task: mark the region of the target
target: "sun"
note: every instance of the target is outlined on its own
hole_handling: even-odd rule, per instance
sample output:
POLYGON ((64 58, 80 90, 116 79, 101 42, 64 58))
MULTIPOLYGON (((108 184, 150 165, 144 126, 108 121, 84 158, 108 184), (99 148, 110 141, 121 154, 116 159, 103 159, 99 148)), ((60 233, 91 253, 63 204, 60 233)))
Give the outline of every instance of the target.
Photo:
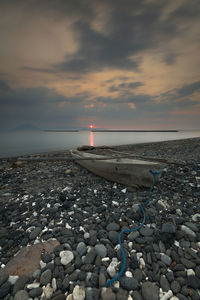
POLYGON ((95 125, 91 124, 89 125, 90 129, 93 129, 95 127, 93 126, 95 125))

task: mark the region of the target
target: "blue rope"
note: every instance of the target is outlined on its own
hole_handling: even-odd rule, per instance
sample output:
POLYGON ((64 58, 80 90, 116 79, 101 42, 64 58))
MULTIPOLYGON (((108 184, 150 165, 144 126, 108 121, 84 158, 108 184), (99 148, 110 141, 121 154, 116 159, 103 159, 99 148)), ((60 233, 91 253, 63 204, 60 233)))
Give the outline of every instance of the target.
MULTIPOLYGON (((142 202, 139 206, 140 209, 143 215, 143 219, 142 223, 135 228, 133 229, 124 229, 120 232, 118 237, 118 241, 120 245, 120 249, 122 253, 123 260, 123 264, 121 269, 119 273, 113 278, 106 283, 106 287, 107 287, 120 278, 123 273, 126 266, 126 259, 125 255, 121 241, 121 235, 124 233, 128 233, 139 230, 145 224, 146 218, 146 214, 143 207, 142 202)), ((158 172, 155 172, 151 170, 149 171, 154 177, 153 184, 151 185, 146 202, 144 204, 145 207, 149 204, 153 189, 154 186, 157 179, 158 175, 162 173, 162 171, 158 172)))

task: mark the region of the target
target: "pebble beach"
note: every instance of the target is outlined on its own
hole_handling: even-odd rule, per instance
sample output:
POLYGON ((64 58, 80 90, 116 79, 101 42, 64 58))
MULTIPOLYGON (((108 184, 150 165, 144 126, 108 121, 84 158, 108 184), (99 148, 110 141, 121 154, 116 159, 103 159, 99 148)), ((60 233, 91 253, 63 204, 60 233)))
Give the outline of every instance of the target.
POLYGON ((181 140, 111 147, 117 151, 126 151, 140 156, 164 159, 168 161, 159 182, 154 187, 149 205, 145 208, 146 216, 145 224, 140 230, 122 235, 121 239, 126 258, 126 266, 121 278, 106 288, 106 282, 118 275, 123 263, 122 256, 118 240, 119 233, 126 228, 132 229, 141 224, 143 217, 138 205, 147 201, 149 188, 132 188, 113 182, 108 181, 91 173, 73 161, 53 160, 54 157, 70 156, 69 151, 47 153, 24 157, 31 158, 51 158, 51 160, 37 161, 18 161, 18 158, 0 158, 0 299, 11 300, 37 300, 42 299, 65 300, 160 300, 187 300, 200 300, 200 137, 181 140))

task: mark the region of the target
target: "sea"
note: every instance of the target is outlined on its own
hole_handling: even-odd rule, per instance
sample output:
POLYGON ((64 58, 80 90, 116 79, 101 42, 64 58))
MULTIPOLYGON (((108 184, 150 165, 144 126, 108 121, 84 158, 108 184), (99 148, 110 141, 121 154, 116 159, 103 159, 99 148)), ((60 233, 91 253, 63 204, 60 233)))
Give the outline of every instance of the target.
POLYGON ((11 157, 34 154, 39 154, 47 152, 61 151, 76 148, 83 145, 98 146, 104 146, 102 145, 110 146, 128 144, 133 144, 181 139, 200 137, 200 130, 181 130, 177 132, 119 132, 99 132, 85 131, 69 132, 27 131, 18 131, 0 132, 0 158, 11 157))

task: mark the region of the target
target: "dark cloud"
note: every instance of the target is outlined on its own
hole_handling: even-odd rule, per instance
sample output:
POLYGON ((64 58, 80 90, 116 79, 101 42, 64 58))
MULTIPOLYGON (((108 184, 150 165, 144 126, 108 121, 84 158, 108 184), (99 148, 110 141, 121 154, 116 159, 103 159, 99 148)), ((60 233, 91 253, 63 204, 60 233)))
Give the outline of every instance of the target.
POLYGON ((12 90, 6 81, 2 80, 0 80, 0 93, 5 93, 13 91, 12 90))
POLYGON ((176 54, 169 54, 165 55, 165 56, 163 60, 167 65, 172 65, 176 63, 177 59, 177 57, 180 55, 176 54))
POLYGON ((135 89, 140 86, 144 86, 144 83, 142 82, 130 82, 128 83, 123 83, 116 85, 112 85, 114 86, 109 87, 108 91, 111 92, 121 91, 125 89, 135 89))
POLYGON ((174 90, 177 95, 181 97, 181 96, 183 97, 192 95, 195 92, 200 92, 200 81, 196 81, 198 82, 195 82, 191 84, 186 85, 181 88, 177 89, 174 90))

